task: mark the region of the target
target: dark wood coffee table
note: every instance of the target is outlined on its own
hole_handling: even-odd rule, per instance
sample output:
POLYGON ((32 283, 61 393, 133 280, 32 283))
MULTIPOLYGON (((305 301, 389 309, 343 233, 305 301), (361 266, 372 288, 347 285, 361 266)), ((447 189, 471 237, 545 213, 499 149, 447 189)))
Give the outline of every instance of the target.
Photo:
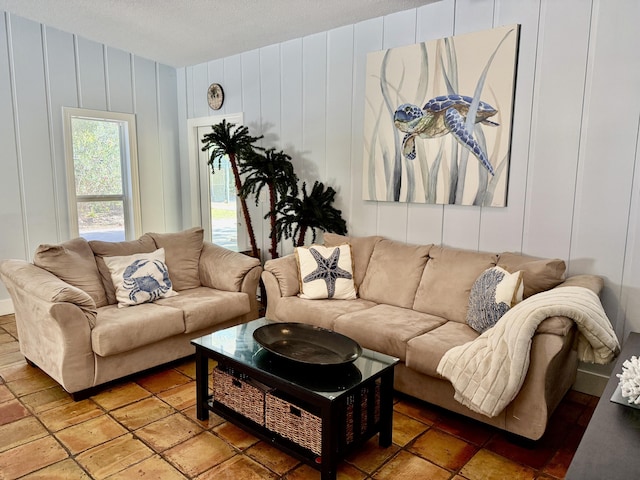
POLYGON ((610 400, 620 380, 616 375, 622 372, 622 364, 633 355, 640 356, 640 333, 631 333, 625 343, 603 393, 578 447, 565 478, 573 480, 626 480, 637 478, 640 473, 640 456, 638 449, 640 442, 640 410, 610 400))
POLYGON ((282 359, 263 349, 253 338, 253 330, 272 322, 264 318, 229 328, 192 340, 196 353, 197 418, 205 421, 212 411, 261 439, 275 445, 283 451, 320 471, 323 480, 336 479, 337 465, 350 452, 379 432, 379 446, 388 447, 392 441, 393 391, 394 367, 399 359, 366 349, 360 357, 352 363, 338 366, 311 366, 282 359), (208 369, 209 358, 218 361, 217 367, 238 375, 238 381, 258 382, 274 394, 291 403, 291 412, 302 410, 317 418, 321 431, 321 450, 318 454, 260 423, 249 418, 214 396, 209 386, 208 369))

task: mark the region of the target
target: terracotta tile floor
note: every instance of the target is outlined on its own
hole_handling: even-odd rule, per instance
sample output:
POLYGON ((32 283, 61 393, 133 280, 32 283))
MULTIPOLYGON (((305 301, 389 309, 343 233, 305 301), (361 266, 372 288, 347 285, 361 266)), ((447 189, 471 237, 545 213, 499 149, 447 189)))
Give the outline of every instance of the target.
MULTIPOLYGON (((38 369, 28 366, 19 351, 14 316, 0 316, 0 479, 55 479, 203 479, 230 480, 270 479, 302 480, 319 478, 319 473, 213 414, 207 422, 197 421, 195 411, 195 372, 193 359, 176 363, 110 386, 87 400, 75 402, 54 382, 38 369)), ((395 399, 393 445, 386 449, 379 448, 375 437, 340 466, 338 478, 344 480, 379 479, 480 480, 559 479, 563 478, 597 402, 596 397, 570 392, 554 414, 546 435, 539 442, 524 442, 490 427, 399 394, 395 399)))

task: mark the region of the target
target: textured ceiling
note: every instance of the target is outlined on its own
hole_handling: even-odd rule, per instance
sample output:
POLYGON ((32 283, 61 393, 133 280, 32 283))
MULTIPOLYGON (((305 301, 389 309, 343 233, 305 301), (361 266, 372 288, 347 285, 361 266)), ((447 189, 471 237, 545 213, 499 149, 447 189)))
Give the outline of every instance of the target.
POLYGON ((29 19, 175 67, 192 65, 319 32, 423 5, 438 0, 0 0, 0 9, 29 19))

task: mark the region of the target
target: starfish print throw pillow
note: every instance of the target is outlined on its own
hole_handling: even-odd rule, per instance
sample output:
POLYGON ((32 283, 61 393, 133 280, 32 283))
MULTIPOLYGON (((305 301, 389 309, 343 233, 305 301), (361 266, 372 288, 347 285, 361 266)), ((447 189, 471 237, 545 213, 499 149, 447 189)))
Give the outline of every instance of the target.
POLYGON ((326 247, 318 245, 313 245, 309 247, 296 247, 295 252, 298 266, 300 285, 300 297, 308 299, 353 299, 357 297, 353 275, 353 266, 350 243, 333 247, 326 247))

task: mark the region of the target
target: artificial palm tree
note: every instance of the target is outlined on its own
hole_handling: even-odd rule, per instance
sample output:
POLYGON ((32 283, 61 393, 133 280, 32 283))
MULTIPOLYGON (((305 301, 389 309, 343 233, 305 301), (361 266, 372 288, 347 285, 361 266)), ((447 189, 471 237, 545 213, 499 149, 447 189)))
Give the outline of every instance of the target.
POLYGON ((254 154, 258 148, 252 144, 263 137, 250 137, 247 126, 241 126, 234 129, 235 124, 227 123, 225 119, 220 123, 212 126, 212 132, 204 135, 202 141, 203 144, 202 151, 210 151, 210 158, 207 164, 211 167, 212 173, 215 173, 215 161, 217 160, 219 170, 221 167, 221 162, 224 156, 228 156, 231 164, 235 182, 236 191, 240 198, 241 206, 247 229, 252 251, 252 256, 258 258, 258 249, 249 211, 246 203, 246 199, 240 195, 242 188, 242 182, 240 176, 238 163, 244 158, 254 154))
POLYGON ((306 182, 302 187, 302 199, 295 195, 287 195, 278 202, 277 209, 280 215, 276 221, 277 238, 294 238, 294 246, 303 246, 307 230, 311 229, 313 233, 312 243, 316 240, 317 229, 324 231, 345 235, 347 231, 346 223, 341 216, 341 211, 332 206, 336 192, 331 186, 325 188, 322 182, 316 181, 309 195, 306 190, 306 182))
POLYGON ((279 198, 284 198, 289 195, 297 196, 297 179, 290 156, 281 151, 277 152, 272 148, 262 153, 256 152, 243 158, 240 167, 240 174, 245 175, 240 195, 245 198, 252 193, 255 197, 256 206, 259 204, 259 195, 263 188, 267 187, 269 194, 269 211, 263 218, 270 218, 271 258, 278 258, 276 226, 276 220, 277 214, 276 205, 279 198))

